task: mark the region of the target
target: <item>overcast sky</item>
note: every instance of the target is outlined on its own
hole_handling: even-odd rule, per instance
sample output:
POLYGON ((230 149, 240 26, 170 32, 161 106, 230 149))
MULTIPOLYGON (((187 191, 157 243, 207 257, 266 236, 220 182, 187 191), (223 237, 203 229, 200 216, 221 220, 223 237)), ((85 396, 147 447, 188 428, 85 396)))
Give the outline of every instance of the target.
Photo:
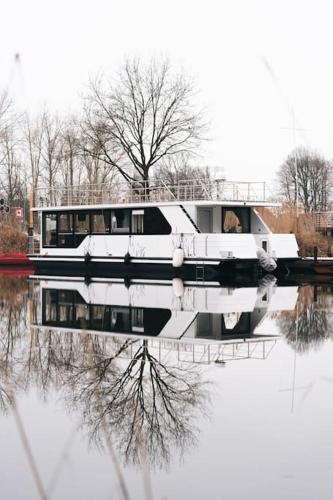
POLYGON ((90 75, 100 71, 115 72, 118 64, 127 56, 157 57, 168 56, 174 65, 194 77, 201 92, 197 100, 207 108, 207 116, 211 123, 211 140, 206 146, 200 162, 224 167, 227 177, 232 180, 272 180, 278 167, 293 146, 293 132, 285 129, 292 126, 291 107, 294 107, 298 128, 305 129, 297 133, 297 143, 313 147, 329 158, 333 158, 333 34, 332 25, 333 3, 328 0, 228 0, 206 1, 184 0, 96 0, 92 1, 60 0, 1 0, 0 59, 0 86, 8 85, 22 107, 35 111, 45 103, 59 112, 75 111, 79 105, 79 96, 85 89, 90 75), (14 62, 15 52, 20 54, 20 65, 14 62))

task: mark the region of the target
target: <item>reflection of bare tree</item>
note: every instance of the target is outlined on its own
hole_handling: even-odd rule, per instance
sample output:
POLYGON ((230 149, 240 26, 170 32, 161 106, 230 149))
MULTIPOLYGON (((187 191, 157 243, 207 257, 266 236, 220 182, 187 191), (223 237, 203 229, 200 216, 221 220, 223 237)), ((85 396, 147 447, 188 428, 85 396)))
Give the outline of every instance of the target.
POLYGON ((327 287, 322 286, 315 288, 311 286, 306 286, 299 289, 298 299, 296 308, 292 311, 284 311, 276 314, 277 324, 291 346, 299 352, 305 352, 311 349, 316 349, 326 340, 332 335, 333 331, 332 299, 331 290, 327 287))
POLYGON ((103 358, 93 356, 91 363, 71 371, 67 380, 71 388, 69 402, 82 410, 85 424, 89 427, 92 439, 98 444, 102 445, 104 428, 111 430, 113 439, 125 460, 138 463, 143 452, 151 463, 160 464, 168 462, 171 449, 176 446, 181 452, 195 441, 196 431, 193 426, 194 411, 204 411, 207 394, 199 373, 193 366, 168 366, 160 362, 150 351, 146 341, 126 340, 111 357, 103 358), (135 351, 130 360, 120 360, 116 365, 115 360, 128 347, 134 347, 135 351), (120 367, 124 361, 126 366, 120 367))
POLYGON ((186 447, 195 442, 197 431, 193 424, 196 413, 206 411, 208 396, 206 385, 202 380, 200 367, 196 365, 181 364, 170 355, 167 363, 160 361, 157 349, 152 347, 146 340, 85 334, 73 334, 65 332, 32 330, 27 337, 28 326, 27 322, 28 310, 34 317, 37 313, 32 304, 28 307, 27 296, 28 288, 27 281, 14 278, 7 280, 0 278, 0 362, 0 411, 4 412, 12 406, 12 399, 18 391, 26 389, 31 385, 38 388, 40 394, 46 399, 52 391, 60 391, 71 409, 82 411, 82 425, 87 428, 92 441, 101 446, 105 443, 106 432, 112 432, 112 441, 126 460, 136 463, 144 459, 159 465, 167 463, 172 449, 177 449, 182 453, 186 447))
POLYGON ((196 432, 193 422, 196 411, 205 412, 205 404, 208 400, 208 394, 197 365, 173 363, 164 364, 158 360, 158 356, 153 353, 145 340, 111 338, 89 335, 75 335, 52 332, 36 333, 31 338, 31 345, 29 359, 25 369, 25 377, 37 385, 45 396, 52 387, 63 390, 69 408, 81 411, 83 416, 83 427, 87 427, 91 440, 99 446, 103 446, 106 431, 112 433, 112 440, 118 448, 125 461, 140 462, 142 453, 152 463, 158 464, 167 463, 172 448, 176 448, 182 453, 186 447, 195 442, 196 432))
POLYGON ((28 289, 27 280, 23 278, 0 276, 0 409, 1 413, 6 413, 11 403, 12 398, 11 394, 15 387, 21 386, 21 379, 16 373, 17 366, 15 357, 20 351, 20 342, 25 334, 27 326, 27 291, 28 289))

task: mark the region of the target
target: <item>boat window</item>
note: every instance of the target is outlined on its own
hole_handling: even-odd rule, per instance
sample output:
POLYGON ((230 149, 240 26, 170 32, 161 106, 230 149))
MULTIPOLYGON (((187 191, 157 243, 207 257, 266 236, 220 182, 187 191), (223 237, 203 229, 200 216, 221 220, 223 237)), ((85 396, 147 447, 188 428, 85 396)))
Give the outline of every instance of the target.
POLYGON ((126 209, 117 209, 115 210, 111 210, 111 232, 113 233, 124 234, 128 234, 130 231, 130 210, 126 209))
POLYGON ((59 213, 58 216, 58 232, 61 233, 65 233, 72 232, 73 230, 73 215, 70 213, 59 213))
POLYGON ((85 212, 80 212, 76 214, 75 215, 75 233, 80 234, 88 234, 90 230, 89 213, 85 212))
POLYGON ((109 211, 102 211, 100 212, 96 212, 91 214, 91 218, 92 232, 94 234, 105 234, 109 232, 109 211))
POLYGON ((74 243, 76 247, 79 246, 86 237, 90 232, 90 216, 89 212, 79 212, 74 215, 74 226, 75 232, 74 239, 74 243))
POLYGON ((74 308, 72 304, 64 303, 59 302, 58 309, 59 307, 58 312, 59 316, 58 321, 59 326, 61 326, 61 324, 71 324, 73 320, 73 314, 74 308))
POLYGON ((51 323, 53 323, 57 321, 57 290, 48 290, 44 291, 44 309, 43 313, 44 319, 44 324, 51 323))
POLYGON ((145 211, 143 210, 132 210, 132 233, 137 234, 143 234, 144 232, 144 215, 145 211))
POLYGON ((44 217, 44 246, 57 246, 57 215, 53 213, 46 213, 44 217))
POLYGON ((221 315, 221 337, 235 336, 248 337, 253 333, 251 327, 251 313, 249 312, 237 313, 226 313, 221 315))
POLYGON ((171 234, 171 227, 170 225, 158 207, 150 207, 145 210, 144 223, 144 233, 153 235, 154 234, 160 235, 163 234, 171 234))
POLYGON ((130 309, 125 307, 118 307, 116 306, 111 308, 110 323, 111 331, 118 332, 123 332, 130 333, 130 309))
POLYGON ((250 233, 250 209, 246 207, 236 207, 234 208, 222 208, 222 232, 227 233, 250 233))
POLYGON ((95 330, 99 330, 103 331, 103 329, 107 329, 109 322, 109 307, 104 305, 92 305, 91 308, 91 328, 95 330))
POLYGON ((73 214, 69 213, 58 213, 58 247, 65 247, 69 248, 73 246, 73 214))
POLYGON ((75 304, 74 321, 75 328, 76 327, 81 329, 85 329, 89 328, 89 306, 86 304, 75 304))
POLYGON ((171 311, 168 309, 152 309, 146 308, 148 309, 144 309, 143 323, 144 333, 145 335, 154 336, 159 334, 165 326, 171 317, 171 311))
POLYGON ((139 332, 143 333, 144 331, 144 310, 141 308, 134 308, 136 309, 132 309, 132 331, 140 333, 139 332))

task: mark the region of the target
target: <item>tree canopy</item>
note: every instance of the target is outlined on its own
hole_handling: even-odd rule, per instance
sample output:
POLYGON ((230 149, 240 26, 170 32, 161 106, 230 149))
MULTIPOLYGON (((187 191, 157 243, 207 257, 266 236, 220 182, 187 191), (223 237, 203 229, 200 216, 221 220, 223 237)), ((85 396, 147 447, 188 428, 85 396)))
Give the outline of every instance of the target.
POLYGON ((281 193, 287 201, 296 204, 296 194, 298 189, 299 202, 303 207, 306 212, 323 211, 327 209, 330 201, 331 201, 330 190, 332 186, 332 164, 326 160, 316 152, 305 148, 298 148, 292 151, 280 168, 278 172, 278 180, 281 193))
POLYGON ((174 74, 168 60, 160 63, 153 61, 146 66, 139 60, 129 60, 121 67, 118 80, 110 80, 104 77, 91 81, 89 93, 86 97, 84 130, 91 143, 91 149, 87 148, 89 154, 97 156, 107 163, 115 167, 126 180, 148 180, 151 168, 167 158, 186 153, 195 153, 202 137, 204 126, 201 112, 196 109, 193 103, 194 90, 191 82, 182 74, 174 74))

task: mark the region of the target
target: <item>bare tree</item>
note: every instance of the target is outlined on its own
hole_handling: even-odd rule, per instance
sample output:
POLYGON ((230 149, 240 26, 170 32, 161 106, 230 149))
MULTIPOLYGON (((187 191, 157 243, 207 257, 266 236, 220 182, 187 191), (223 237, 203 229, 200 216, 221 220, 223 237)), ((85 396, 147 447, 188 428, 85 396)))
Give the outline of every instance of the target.
POLYGON ((298 183, 299 200, 302 204, 306 212, 321 211, 327 209, 330 198, 330 189, 332 186, 332 165, 318 154, 307 149, 303 148, 299 148, 290 154, 278 171, 278 180, 282 194, 289 202, 296 203, 296 187, 298 183))
POLYGON ((79 169, 83 175, 84 181, 89 185, 99 186, 107 183, 111 184, 117 176, 118 170, 111 163, 103 161, 103 149, 90 140, 90 138, 84 134, 82 134, 80 140, 80 162, 82 169, 79 169))
POLYGON ((56 185, 56 181, 62 159, 63 151, 63 147, 61 125, 59 118, 57 116, 53 116, 46 110, 43 114, 42 125, 44 133, 43 132, 42 145, 43 175, 48 188, 51 201, 52 201, 52 191, 56 185))
POLYGON ((74 185, 78 184, 80 175, 81 170, 80 159, 80 140, 78 124, 75 117, 70 117, 64 120, 61 131, 62 150, 60 172, 62 176, 63 183, 67 188, 72 189, 74 185))
POLYGON ((204 126, 201 113, 195 110, 192 101, 194 92, 192 84, 182 75, 174 75, 168 62, 157 63, 155 60, 146 66, 138 60, 128 60, 119 72, 119 80, 110 82, 103 77, 91 82, 89 95, 87 96, 85 110, 85 131, 93 146, 87 149, 88 153, 101 159, 116 169, 128 181, 148 181, 151 169, 163 159, 182 153, 193 153, 197 148, 202 136, 204 126))
POLYGON ((38 186, 42 169, 42 159, 43 137, 43 123, 44 119, 42 114, 32 120, 28 115, 25 119, 23 129, 24 151, 25 152, 26 162, 29 166, 29 175, 34 191, 38 186))
POLYGON ((20 152, 20 142, 17 131, 20 124, 19 119, 14 110, 13 103, 6 89, 0 93, 0 169, 1 173, 0 180, 1 191, 7 198, 10 204, 14 199, 21 198, 24 178, 20 152))
POLYGON ((1 131, 0 138, 0 170, 1 174, 0 179, 0 184, 2 193, 5 194, 9 204, 12 204, 15 200, 22 199, 24 190, 24 183, 23 168, 20 156, 20 146, 19 141, 16 136, 15 131, 12 127, 6 127, 1 131))
POLYGON ((13 103, 9 95, 7 90, 5 90, 0 93, 0 132, 2 130, 10 125, 13 118, 13 103))
POLYGON ((187 154, 181 154, 165 158, 161 163, 156 166, 154 173, 154 177, 169 185, 174 186, 182 182, 193 180, 204 181, 205 183, 209 183, 211 179, 209 168, 205 167, 195 166, 191 164, 191 157, 187 154))

